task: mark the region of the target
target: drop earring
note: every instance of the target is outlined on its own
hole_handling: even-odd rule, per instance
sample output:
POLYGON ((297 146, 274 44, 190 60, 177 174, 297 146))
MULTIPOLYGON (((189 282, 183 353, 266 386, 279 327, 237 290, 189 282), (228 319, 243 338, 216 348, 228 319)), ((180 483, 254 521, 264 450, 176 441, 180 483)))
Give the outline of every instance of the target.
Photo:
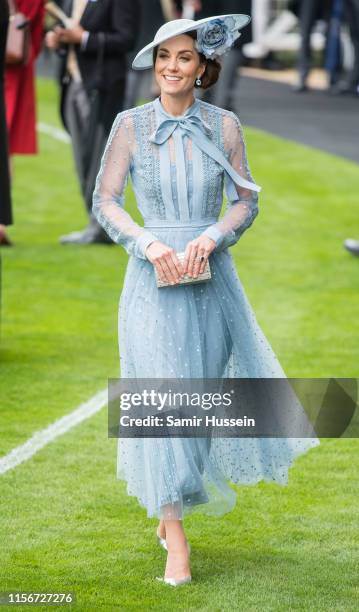
POLYGON ((198 77, 195 82, 198 86, 202 84, 202 81, 200 77, 198 77))

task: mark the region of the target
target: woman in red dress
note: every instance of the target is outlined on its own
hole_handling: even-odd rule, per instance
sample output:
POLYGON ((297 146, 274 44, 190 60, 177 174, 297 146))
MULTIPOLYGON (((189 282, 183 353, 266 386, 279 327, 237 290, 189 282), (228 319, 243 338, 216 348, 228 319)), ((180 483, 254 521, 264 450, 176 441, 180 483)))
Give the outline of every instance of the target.
MULTIPOLYGON (((31 21, 31 50, 29 60, 26 65, 7 65, 5 72, 5 93, 6 115, 9 144, 9 156, 16 154, 37 154, 36 119, 34 63, 41 49, 43 34, 44 0, 16 0, 17 11, 24 14, 31 21)), ((0 237, 5 238, 5 226, 0 226, 0 237)))

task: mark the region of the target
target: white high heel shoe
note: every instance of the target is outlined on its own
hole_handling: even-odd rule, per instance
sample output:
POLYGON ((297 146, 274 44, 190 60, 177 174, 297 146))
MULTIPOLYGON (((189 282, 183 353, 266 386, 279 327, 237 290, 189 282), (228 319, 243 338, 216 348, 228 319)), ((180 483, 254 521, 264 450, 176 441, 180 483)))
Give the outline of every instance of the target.
POLYGON ((173 586, 178 586, 191 582, 192 578, 191 576, 190 576, 185 577, 185 578, 177 580, 173 578, 170 578, 156 577, 157 580, 170 585, 173 586))
MULTIPOLYGON (((171 577, 167 578, 163 577, 156 577, 156 580, 160 581, 166 584, 173 586, 178 586, 191 582, 192 578, 191 575, 190 575, 180 579, 175 579, 171 577)), ((166 540, 157 535, 158 541, 162 540, 165 544, 165 549, 168 550, 167 547, 166 540)), ((187 542, 187 545, 189 556, 191 552, 191 547, 189 543, 190 542, 187 542)), ((163 546, 162 542, 160 546, 163 546)))

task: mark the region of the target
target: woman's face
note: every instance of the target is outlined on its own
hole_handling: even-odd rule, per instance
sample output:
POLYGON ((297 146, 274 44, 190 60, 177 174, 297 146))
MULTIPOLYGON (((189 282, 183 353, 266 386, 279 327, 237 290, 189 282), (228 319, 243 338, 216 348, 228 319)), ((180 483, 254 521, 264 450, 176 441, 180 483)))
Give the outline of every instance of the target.
POLYGON ((184 34, 165 41, 159 45, 155 65, 155 78, 162 92, 172 95, 187 93, 193 89, 196 78, 201 77, 205 70, 205 65, 200 62, 200 58, 198 53, 194 46, 194 39, 184 34), (176 77, 171 79, 170 77, 176 77))

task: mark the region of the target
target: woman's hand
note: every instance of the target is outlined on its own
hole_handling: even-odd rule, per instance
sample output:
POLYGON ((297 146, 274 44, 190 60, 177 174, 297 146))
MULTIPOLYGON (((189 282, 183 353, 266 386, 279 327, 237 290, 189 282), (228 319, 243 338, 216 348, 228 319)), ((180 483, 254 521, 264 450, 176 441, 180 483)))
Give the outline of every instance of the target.
POLYGON ((158 241, 154 241, 146 249, 145 254, 147 258, 156 268, 161 279, 166 282, 170 282, 172 284, 178 284, 183 273, 183 268, 179 259, 177 258, 175 250, 164 243, 158 241))
POLYGON ((188 243, 185 250, 185 253, 183 262, 184 272, 195 278, 201 273, 203 272, 208 258, 211 252, 215 249, 216 245, 214 240, 205 235, 201 236, 201 235, 188 243), (204 259, 201 263, 199 258, 203 255, 204 259))

